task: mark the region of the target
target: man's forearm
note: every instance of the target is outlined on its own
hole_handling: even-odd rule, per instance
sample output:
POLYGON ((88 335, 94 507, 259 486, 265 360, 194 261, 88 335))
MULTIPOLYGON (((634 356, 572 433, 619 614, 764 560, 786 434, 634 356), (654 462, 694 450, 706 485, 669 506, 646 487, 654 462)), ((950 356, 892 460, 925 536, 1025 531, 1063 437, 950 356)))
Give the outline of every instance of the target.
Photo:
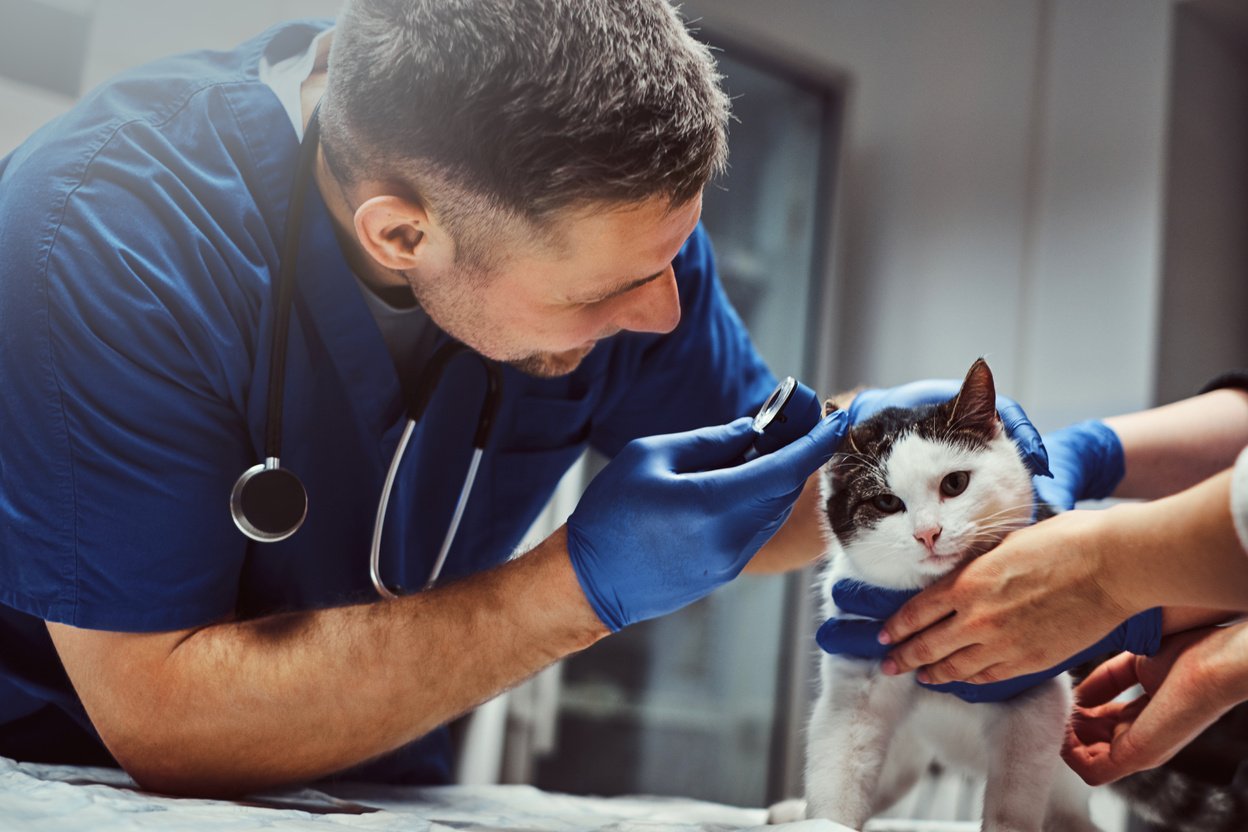
MULTIPOLYGON (((156 662, 136 662, 133 672, 147 675, 132 703, 107 702, 108 680, 71 678, 110 749, 141 784, 164 791, 220 795, 319 777, 381 755, 417 738, 567 654, 583 649, 607 632, 585 600, 569 562, 562 529, 528 555, 489 572, 428 592, 391 601, 280 615, 207 627, 190 633, 156 662)), ((134 639, 133 634, 105 634, 134 639)))
POLYGON ((798 569, 810 564, 822 554, 826 545, 820 523, 819 513, 823 511, 818 480, 821 474, 817 471, 807 481, 787 520, 772 538, 759 551, 745 568, 746 572, 754 574, 768 574, 798 569))

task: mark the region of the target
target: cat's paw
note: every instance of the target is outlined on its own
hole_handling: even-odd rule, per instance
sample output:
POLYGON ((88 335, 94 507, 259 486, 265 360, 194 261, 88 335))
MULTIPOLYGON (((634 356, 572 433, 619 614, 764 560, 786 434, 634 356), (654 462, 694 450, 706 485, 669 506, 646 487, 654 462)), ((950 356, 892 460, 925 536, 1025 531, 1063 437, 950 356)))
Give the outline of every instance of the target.
POLYGON ((768 824, 776 824, 796 822, 806 819, 807 802, 803 799, 788 799, 772 805, 768 812, 768 824))

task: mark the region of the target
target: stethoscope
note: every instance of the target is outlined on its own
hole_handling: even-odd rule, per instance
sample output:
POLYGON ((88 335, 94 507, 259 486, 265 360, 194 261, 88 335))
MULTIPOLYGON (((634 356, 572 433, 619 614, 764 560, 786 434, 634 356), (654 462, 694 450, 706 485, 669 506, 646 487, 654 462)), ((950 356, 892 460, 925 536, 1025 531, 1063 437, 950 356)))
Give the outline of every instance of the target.
MULTIPOLYGON (((293 302, 295 274, 303 217, 303 206, 319 144, 319 104, 310 117, 300 147, 285 228, 277 281, 274 285, 275 313, 267 404, 264 461, 247 469, 237 480, 230 494, 230 511, 235 524, 245 536, 258 542, 277 542, 292 536, 302 525, 307 515, 307 492, 297 475, 280 465, 284 379, 290 315, 293 302)), ((440 575, 462 519, 501 398, 501 374, 497 365, 457 342, 447 342, 436 351, 423 370, 412 396, 406 401, 407 421, 391 460, 377 508, 370 549, 370 578, 378 594, 385 598, 399 597, 382 580, 379 561, 382 531, 393 484, 413 431, 428 405, 447 364, 462 353, 476 356, 486 373, 486 390, 472 444, 473 452, 448 529, 424 588, 432 587, 440 575)))

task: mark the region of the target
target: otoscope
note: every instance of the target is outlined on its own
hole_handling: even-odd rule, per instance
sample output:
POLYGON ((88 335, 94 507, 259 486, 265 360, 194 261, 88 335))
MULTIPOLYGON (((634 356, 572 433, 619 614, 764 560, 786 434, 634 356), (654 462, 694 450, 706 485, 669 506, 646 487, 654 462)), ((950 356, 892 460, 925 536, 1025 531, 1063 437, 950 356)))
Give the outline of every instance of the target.
POLYGON ((753 445, 745 454, 746 461, 777 450, 809 432, 818 422, 822 415, 822 408, 814 391, 788 375, 777 385, 754 418, 752 428, 756 435, 753 445))

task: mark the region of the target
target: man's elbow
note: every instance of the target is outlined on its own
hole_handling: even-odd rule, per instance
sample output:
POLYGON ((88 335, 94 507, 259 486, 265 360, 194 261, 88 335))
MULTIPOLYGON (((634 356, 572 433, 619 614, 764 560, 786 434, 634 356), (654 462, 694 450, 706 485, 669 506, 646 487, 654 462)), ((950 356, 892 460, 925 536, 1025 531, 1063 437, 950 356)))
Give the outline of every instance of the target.
POLYGON ((149 723, 141 737, 130 734, 123 738, 115 731, 105 743, 118 763, 142 790, 174 796, 217 799, 233 799, 277 784, 249 778, 245 765, 223 764, 217 755, 207 754, 204 741, 162 733, 149 723))

